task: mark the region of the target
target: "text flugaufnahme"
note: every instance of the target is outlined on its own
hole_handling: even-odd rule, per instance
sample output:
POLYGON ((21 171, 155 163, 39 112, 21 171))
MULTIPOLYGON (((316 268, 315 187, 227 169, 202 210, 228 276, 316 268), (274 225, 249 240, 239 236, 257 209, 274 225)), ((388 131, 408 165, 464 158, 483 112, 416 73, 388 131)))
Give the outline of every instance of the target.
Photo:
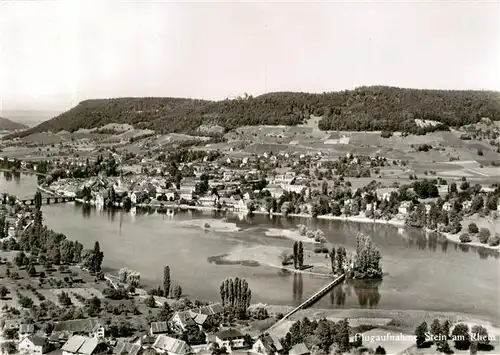
MULTIPOLYGON (((416 336, 407 334, 387 332, 386 334, 374 335, 369 335, 361 333, 356 334, 355 338, 361 337, 363 343, 388 342, 408 341, 412 341, 416 342, 416 336)), ((425 333, 425 341, 431 341, 433 342, 443 340, 458 341, 462 341, 466 340, 466 337, 462 335, 450 335, 448 338, 444 335, 434 335, 430 333, 425 333)), ((472 342, 479 342, 494 341, 496 340, 495 336, 472 333, 468 339, 472 342)))

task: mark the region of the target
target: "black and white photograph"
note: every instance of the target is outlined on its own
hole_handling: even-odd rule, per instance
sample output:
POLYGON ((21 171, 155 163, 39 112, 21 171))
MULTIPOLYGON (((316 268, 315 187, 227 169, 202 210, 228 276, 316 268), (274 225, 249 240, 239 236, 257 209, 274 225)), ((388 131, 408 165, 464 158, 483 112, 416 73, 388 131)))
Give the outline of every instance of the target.
POLYGON ((500 0, 343 0, 276 1, 213 0, 0 0, 0 355, 440 355, 500 355, 500 0))

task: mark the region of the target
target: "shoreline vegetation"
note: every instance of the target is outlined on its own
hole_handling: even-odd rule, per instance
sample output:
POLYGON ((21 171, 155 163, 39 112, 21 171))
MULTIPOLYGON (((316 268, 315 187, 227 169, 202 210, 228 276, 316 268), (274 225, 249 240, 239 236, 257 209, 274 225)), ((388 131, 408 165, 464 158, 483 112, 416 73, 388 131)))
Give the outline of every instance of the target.
MULTIPOLYGON (((404 221, 392 218, 393 219, 376 219, 363 216, 344 216, 322 215, 314 217, 310 214, 286 214, 278 212, 269 213, 262 211, 253 211, 252 213, 256 215, 263 215, 297 218, 304 218, 309 219, 314 218, 326 220, 335 220, 348 222, 361 223, 383 224, 401 228, 408 227, 404 221)), ((247 214, 247 211, 239 211, 231 209, 220 210, 215 207, 203 206, 194 206, 183 204, 138 204, 134 207, 143 208, 157 208, 189 210, 208 211, 218 211, 236 214, 247 214)), ((429 229, 425 229, 426 235, 430 232, 438 233, 446 238, 450 242, 458 244, 468 245, 473 247, 484 248, 500 252, 500 245, 494 246, 477 242, 462 243, 460 240, 460 235, 442 232, 433 231, 429 229)), ((84 204, 90 204, 89 202, 82 199, 75 199, 76 202, 84 204)), ((54 192, 43 189, 42 191, 53 194, 54 192)), ((283 236, 288 238, 289 233, 285 233, 283 236)))

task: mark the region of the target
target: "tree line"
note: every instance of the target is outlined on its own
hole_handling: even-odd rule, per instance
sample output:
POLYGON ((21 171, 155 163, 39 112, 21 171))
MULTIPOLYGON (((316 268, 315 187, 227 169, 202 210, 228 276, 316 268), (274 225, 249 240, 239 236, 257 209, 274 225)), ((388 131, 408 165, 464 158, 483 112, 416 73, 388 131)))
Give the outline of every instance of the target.
POLYGON ((251 300, 251 291, 246 280, 237 277, 235 278, 227 279, 222 282, 220 286, 220 294, 222 305, 227 313, 238 318, 245 318, 247 314, 247 309, 249 308, 251 300))
POLYGON ((126 98, 87 100, 60 115, 37 126, 22 132, 11 134, 9 138, 26 136, 36 132, 65 130, 71 132, 84 128, 96 128, 111 123, 126 123, 142 129, 152 129, 161 133, 169 133, 208 134, 199 130, 200 125, 212 124, 230 130, 246 125, 296 125, 302 123, 312 115, 321 116, 319 128, 323 130, 370 131, 378 130, 387 131, 400 131, 414 133, 426 133, 414 123, 415 119, 436 121, 442 124, 431 129, 445 128, 447 126, 460 126, 477 122, 483 117, 488 117, 492 120, 500 120, 500 105, 497 99, 498 93, 486 91, 461 91, 405 89, 393 87, 373 86, 344 91, 319 94, 284 92, 270 93, 254 97, 250 96, 244 99, 234 100, 211 101, 179 98, 126 98))
POLYGON ((336 322, 324 318, 319 320, 310 320, 306 317, 301 320, 294 322, 289 331, 281 341, 286 354, 295 344, 304 343, 310 349, 316 348, 322 353, 327 353, 340 354, 348 351, 352 348, 359 348, 362 344, 362 338, 357 338, 351 343, 349 336, 351 330, 349 323, 346 319, 336 322))
POLYGON ((429 327, 426 321, 417 326, 414 333, 416 337, 416 344, 417 348, 427 348, 434 344, 439 352, 450 354, 454 352, 450 349, 448 341, 453 341, 454 345, 457 350, 470 350, 470 354, 475 354, 479 351, 490 351, 494 349, 490 342, 491 339, 486 328, 480 325, 476 325, 469 329, 468 325, 461 323, 456 324, 452 330, 452 324, 447 320, 441 322, 435 318, 429 327))

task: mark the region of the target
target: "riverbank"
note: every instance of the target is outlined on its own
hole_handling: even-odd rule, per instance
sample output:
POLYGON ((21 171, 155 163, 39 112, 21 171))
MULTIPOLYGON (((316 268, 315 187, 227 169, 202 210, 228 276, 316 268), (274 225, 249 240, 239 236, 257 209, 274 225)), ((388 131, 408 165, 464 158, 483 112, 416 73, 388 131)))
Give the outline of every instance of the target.
POLYGON ((496 246, 492 246, 488 244, 484 244, 479 242, 472 241, 470 242, 464 243, 460 241, 460 236, 459 234, 441 233, 442 234, 450 241, 454 243, 471 246, 490 249, 493 250, 497 250, 495 251, 500 252, 500 245, 496 246))
POLYGON ((391 219, 387 220, 383 219, 374 219, 362 216, 330 216, 326 215, 324 216, 318 216, 317 219, 338 220, 347 221, 361 223, 365 223, 384 224, 402 227, 406 226, 405 222, 401 220, 395 219, 391 219))
MULTIPOLYGON (((316 217, 318 220, 334 220, 358 223, 369 223, 376 224, 391 225, 400 228, 408 227, 404 221, 396 219, 374 219, 363 216, 343 216, 321 215, 316 217)), ((175 204, 168 204, 155 205, 145 204, 140 204, 135 206, 142 208, 161 208, 187 210, 222 212, 237 214, 248 214, 248 211, 237 211, 233 209, 227 209, 221 210, 214 207, 204 206, 195 206, 175 204)), ((296 241, 301 241, 305 243, 315 243, 315 239, 300 235, 299 230, 283 230, 275 228, 270 228, 265 234, 271 237, 282 237, 296 241)), ((460 234, 455 234, 440 232, 449 241, 458 244, 462 244, 477 247, 485 248, 500 252, 500 246, 492 246, 478 242, 473 241, 468 243, 462 243, 460 240, 460 234)), ((272 213, 261 211, 254 211, 253 214, 260 215, 268 215, 272 218, 274 216, 309 219, 314 218, 309 214, 294 214, 272 213)), ((80 199, 76 199, 77 202, 86 203, 80 199)), ((427 233, 432 232, 431 230, 423 229, 427 233)), ((238 230, 223 230, 228 232, 232 231, 235 232, 238 230)))
POLYGON ((457 244, 470 246, 480 248, 484 248, 497 251, 498 252, 500 252, 500 245, 496 246, 492 246, 486 243, 486 244, 474 241, 464 243, 460 241, 460 234, 454 234, 443 232, 439 232, 425 228, 424 230, 426 234, 426 238, 429 239, 429 234, 436 233, 443 236, 447 240, 453 243, 457 244))
POLYGON ((259 211, 255 211, 254 214, 268 214, 271 216, 278 216, 300 218, 308 218, 306 219, 314 218, 328 220, 335 220, 352 222, 363 223, 383 224, 387 225, 391 225, 401 227, 406 225, 404 221, 392 218, 388 220, 384 219, 375 219, 366 217, 362 215, 356 216, 341 216, 325 215, 321 215, 314 217, 310 214, 288 214, 280 213, 276 212, 270 213, 259 211))
POLYGON ((286 214, 279 212, 256 211, 240 210, 233 208, 225 208, 221 209, 209 206, 195 206, 184 204, 177 204, 169 202, 171 203, 153 204, 136 204, 135 207, 144 208, 159 208, 206 211, 223 212, 238 214, 249 214, 264 215, 285 217, 298 218, 304 218, 309 219, 313 218, 329 220, 336 220, 361 223, 369 223, 391 225, 401 227, 406 226, 405 222, 397 219, 375 219, 362 216, 344 216, 322 215, 314 217, 310 214, 286 214))
MULTIPOLYGON (((374 219, 363 216, 343 216, 321 215, 316 217, 318 220, 335 220, 349 222, 359 223, 391 225, 400 228, 408 227, 404 221, 396 219, 374 219)), ((274 228, 270 228, 264 233, 268 236, 273 237, 282 237, 296 241, 301 241, 304 243, 315 243, 315 239, 300 235, 299 230, 285 230, 274 228)), ((460 234, 453 234, 440 232, 448 241, 459 244, 469 245, 475 247, 480 247, 498 251, 500 253, 500 246, 492 246, 478 242, 461 243, 460 238, 460 234)), ((207 211, 222 211, 214 207, 181 205, 172 204, 168 205, 161 205, 155 206, 165 208, 207 211)), ((314 218, 309 214, 294 214, 272 213, 261 211, 254 211, 253 214, 260 215, 264 215, 285 217, 309 219, 314 218)), ((245 213, 245 212, 230 209, 226 209, 221 212, 238 214, 245 213)), ((422 229, 427 233, 433 231, 426 229, 422 229)), ((136 205, 144 207, 148 206, 153 207, 150 205, 136 205)))

